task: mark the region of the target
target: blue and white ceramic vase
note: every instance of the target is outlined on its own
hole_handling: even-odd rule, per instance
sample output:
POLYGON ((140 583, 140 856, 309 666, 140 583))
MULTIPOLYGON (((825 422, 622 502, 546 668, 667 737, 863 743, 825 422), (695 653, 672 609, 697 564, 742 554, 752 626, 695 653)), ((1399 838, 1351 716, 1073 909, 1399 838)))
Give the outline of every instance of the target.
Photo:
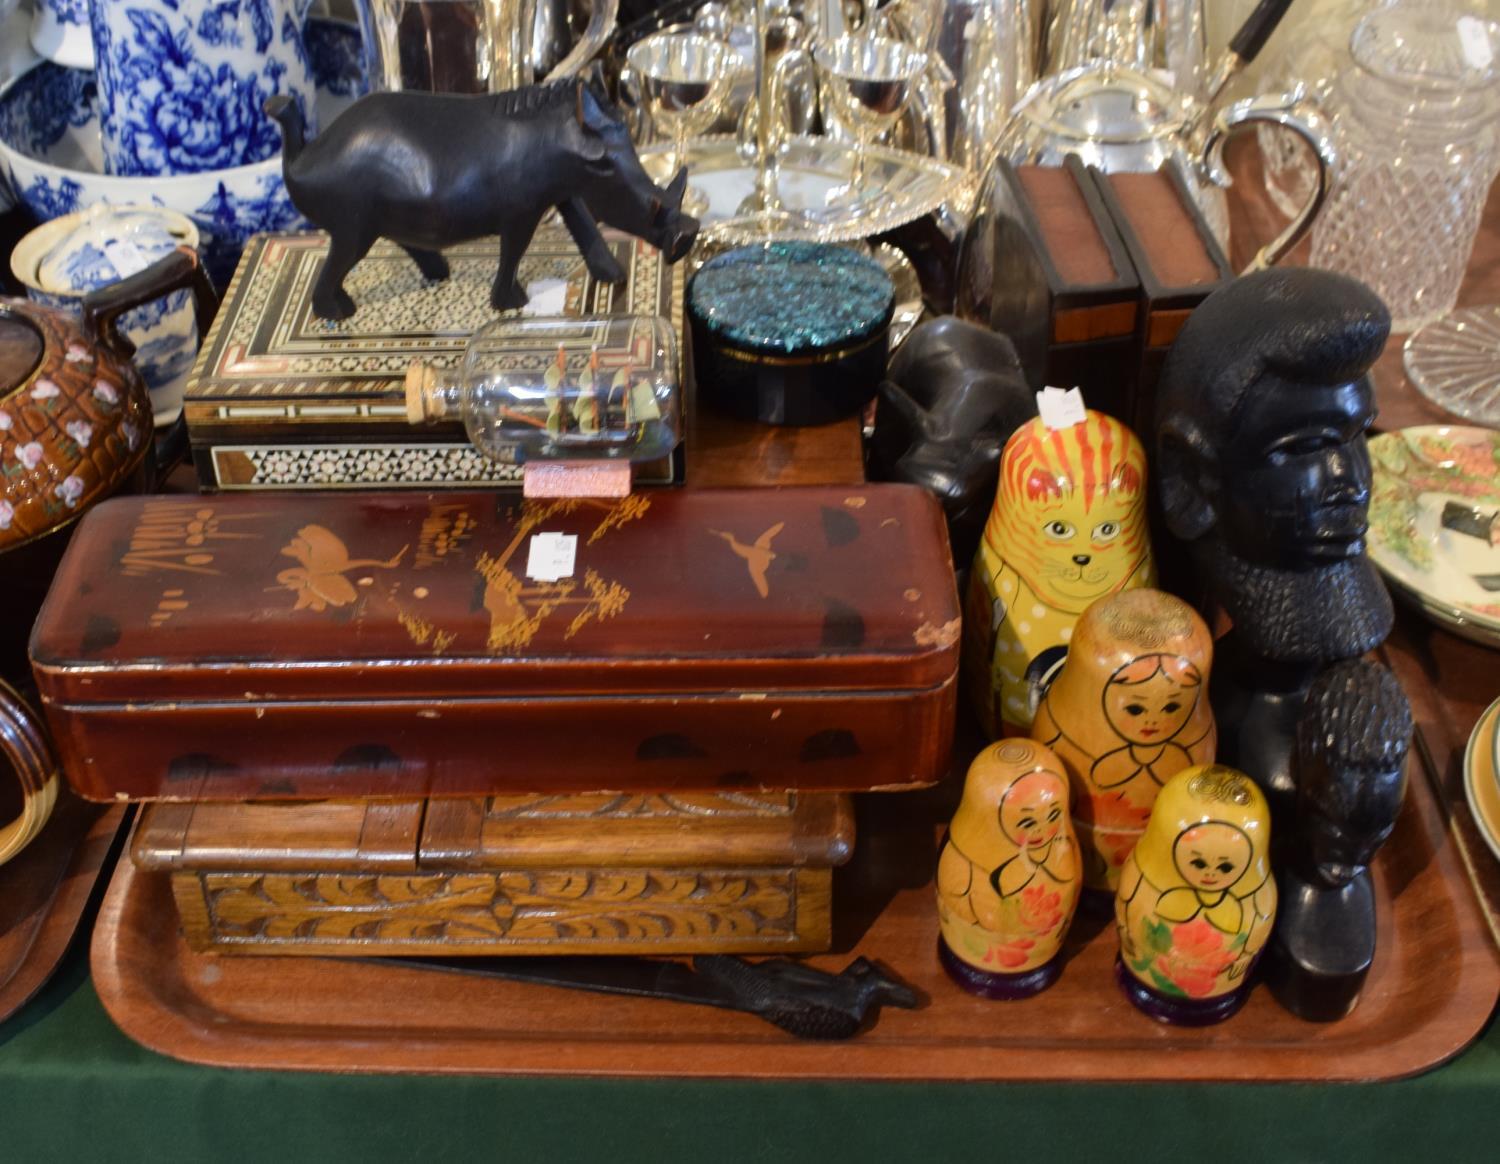
POLYGON ((33 48, 39 55, 69 67, 90 69, 94 67, 93 49, 88 0, 35 0, 29 39, 33 48))
POLYGON ((88 0, 93 34, 105 167, 113 175, 130 176, 196 173, 253 164, 279 152, 280 133, 262 109, 272 95, 289 94, 297 100, 315 133, 314 80, 303 32, 308 0, 88 0))
MULTIPOLYGON (((33 301, 80 317, 84 295, 144 270, 182 245, 197 250, 200 233, 187 216, 161 207, 101 204, 55 219, 29 232, 13 248, 10 269, 33 301)), ((150 391, 153 414, 158 428, 174 422, 181 412, 185 385, 199 345, 199 333, 190 291, 181 289, 121 315, 118 327, 135 347, 133 362, 150 391)))

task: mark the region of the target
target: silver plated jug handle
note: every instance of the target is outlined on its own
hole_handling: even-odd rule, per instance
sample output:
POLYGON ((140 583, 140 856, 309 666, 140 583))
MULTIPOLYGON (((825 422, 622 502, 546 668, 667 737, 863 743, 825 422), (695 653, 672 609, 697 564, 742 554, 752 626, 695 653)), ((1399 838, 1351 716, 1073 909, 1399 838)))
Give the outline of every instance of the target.
POLYGON ((1306 204, 1279 236, 1261 248, 1244 271, 1262 270, 1278 262, 1305 236, 1326 200, 1338 167, 1338 159, 1330 123, 1314 104, 1298 93, 1281 95, 1264 95, 1236 102, 1220 110, 1215 117, 1202 151, 1203 164, 1210 180, 1222 187, 1229 187, 1232 181, 1224 166, 1223 151, 1230 135, 1243 125, 1255 122, 1272 123, 1293 131, 1303 138, 1312 151, 1318 167, 1316 182, 1306 204))
POLYGON ((576 75, 600 52, 615 32, 618 14, 618 0, 593 0, 592 8, 589 21, 582 34, 571 50, 545 77, 543 83, 560 80, 576 75))

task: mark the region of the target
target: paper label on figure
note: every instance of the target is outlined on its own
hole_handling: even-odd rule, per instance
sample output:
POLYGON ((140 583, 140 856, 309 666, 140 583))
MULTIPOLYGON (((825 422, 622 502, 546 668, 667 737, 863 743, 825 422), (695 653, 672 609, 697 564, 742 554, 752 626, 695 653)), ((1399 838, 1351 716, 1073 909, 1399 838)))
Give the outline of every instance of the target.
POLYGON ((554 582, 573 575, 575 565, 577 536, 553 532, 543 532, 532 536, 529 543, 526 571, 529 578, 543 582, 554 582))
POLYGON ((1036 394, 1039 414, 1045 426, 1053 430, 1067 429, 1086 421, 1086 409, 1081 392, 1078 388, 1065 389, 1053 387, 1047 387, 1036 394))
POLYGON ((568 288, 568 281, 564 279, 550 278, 527 283, 526 290, 529 300, 521 313, 526 316, 548 316, 565 314, 568 288))
POLYGON ((1465 16, 1458 19, 1457 28, 1464 56, 1468 64, 1475 69, 1488 69, 1494 60, 1494 54, 1489 35, 1485 22, 1473 16, 1465 16))

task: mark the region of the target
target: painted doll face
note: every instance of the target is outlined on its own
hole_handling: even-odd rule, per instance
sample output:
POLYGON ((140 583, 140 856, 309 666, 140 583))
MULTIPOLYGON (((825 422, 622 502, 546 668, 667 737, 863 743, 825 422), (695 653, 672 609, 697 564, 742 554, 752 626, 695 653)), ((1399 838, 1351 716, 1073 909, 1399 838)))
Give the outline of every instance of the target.
POLYGON ((1002 460, 1000 493, 986 535, 996 552, 1021 575, 1042 601, 1066 612, 1079 613, 1091 602, 1120 588, 1146 557, 1145 460, 1141 446, 1130 431, 1114 419, 1090 411, 1087 421, 1064 430, 1047 430, 1039 419, 1019 429, 1009 442, 1002 460))
POLYGON ((1225 822, 1208 822, 1183 830, 1175 841, 1173 855, 1175 866, 1186 882, 1195 889, 1214 892, 1226 890, 1235 884, 1248 868, 1252 857, 1252 845, 1248 836, 1236 826, 1225 822))
POLYGON ((1065 789, 1061 778, 1051 772, 1037 771, 1022 777, 1014 782, 1002 796, 999 811, 1000 826, 1003 833, 1023 852, 1034 853, 1045 848, 1057 837, 1063 823, 1065 789))
POLYGON ((1193 714, 1202 686, 1200 673, 1189 661, 1178 656, 1150 655, 1135 660, 1115 673, 1105 687, 1103 701, 1106 718, 1117 733, 1130 743, 1143 745, 1158 744, 1175 738, 1193 714))

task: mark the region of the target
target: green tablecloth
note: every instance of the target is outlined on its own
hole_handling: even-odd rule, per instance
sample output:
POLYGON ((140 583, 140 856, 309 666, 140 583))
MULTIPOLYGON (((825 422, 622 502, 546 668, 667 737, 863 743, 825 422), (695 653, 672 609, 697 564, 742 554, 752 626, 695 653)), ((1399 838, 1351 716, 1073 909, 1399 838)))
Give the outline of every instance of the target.
POLYGON ((0 1028, 0 1161, 393 1160, 908 1160, 1039 1161, 1055 1159, 1160 1160, 1178 1164, 1246 1159, 1277 1161, 1392 1159, 1435 1161, 1500 1159, 1500 1025, 1492 1023, 1477 1043, 1448 1065, 1417 1079, 1377 1085, 1011 1085, 837 1084, 345 1076, 217 1070, 177 1063, 140 1048, 113 1027, 91 986, 81 945, 39 997, 0 1028))

